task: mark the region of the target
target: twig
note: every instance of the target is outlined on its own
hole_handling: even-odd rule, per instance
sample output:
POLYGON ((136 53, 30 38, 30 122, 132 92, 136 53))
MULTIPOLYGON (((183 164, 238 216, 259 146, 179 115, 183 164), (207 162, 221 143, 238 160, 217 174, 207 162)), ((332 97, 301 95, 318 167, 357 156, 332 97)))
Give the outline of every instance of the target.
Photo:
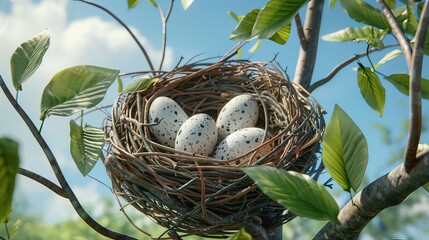
POLYGON ((23 120, 43 151, 57 179, 70 202, 80 217, 92 228, 99 233, 107 237, 114 239, 134 239, 134 238, 112 231, 102 226, 97 222, 90 216, 88 214, 82 206, 74 193, 68 183, 64 176, 56 158, 49 147, 45 140, 40 134, 37 128, 31 120, 27 114, 22 108, 16 101, 7 87, 1 75, 0 76, 0 86, 4 93, 6 97, 13 107, 23 120))
POLYGON ((378 3, 390 26, 391 27, 394 34, 397 39, 400 46, 404 54, 407 64, 409 70, 411 66, 412 50, 411 46, 402 29, 398 24, 390 8, 385 2, 384 0, 377 0, 378 3))
POLYGON ((404 156, 404 164, 406 172, 410 173, 416 163, 416 157, 417 149, 420 139, 422 121, 421 104, 421 78, 426 37, 429 24, 429 18, 428 1, 425 1, 422 11, 417 31, 413 54, 411 62, 409 95, 410 97, 410 120, 408 140, 404 156))
POLYGON ((172 11, 174 3, 174 0, 171 0, 171 3, 168 10, 166 16, 164 13, 162 9, 158 4, 156 5, 160 13, 161 18, 162 22, 162 52, 161 59, 159 67, 159 71, 161 71, 165 58, 166 52, 167 34, 167 23, 172 11))
POLYGON ((349 201, 341 210, 338 216, 339 224, 332 222, 328 222, 318 233, 314 239, 357 239, 363 228, 376 216, 383 210, 389 207, 398 205, 411 194, 421 186, 429 181, 429 152, 427 151, 418 156, 419 161, 417 164, 418 167, 413 174, 406 173, 403 165, 398 166, 389 173, 373 182, 354 196, 353 201, 349 201))
POLYGON ((155 69, 148 54, 146 50, 138 39, 128 26, 114 14, 109 10, 106 8, 95 3, 90 2, 85 0, 73 0, 85 3, 96 7, 102 10, 108 14, 116 20, 121 26, 125 28, 128 33, 129 33, 140 49, 144 55, 148 64, 150 69, 153 71, 155 70, 155 69))
POLYGON ((308 88, 310 92, 315 91, 314 90, 330 81, 338 72, 356 60, 361 58, 367 56, 367 54, 386 49, 387 48, 398 46, 398 44, 394 44, 392 45, 388 45, 383 48, 374 48, 364 52, 356 55, 340 63, 333 68, 329 74, 322 79, 314 83, 308 88))
POLYGON ((27 170, 23 168, 19 168, 18 171, 18 173, 31 179, 41 184, 60 196, 66 198, 67 198, 67 196, 64 190, 59 186, 53 182, 38 174, 31 171, 27 170))
POLYGON ((323 10, 324 0, 316 0, 308 2, 307 13, 306 18, 303 31, 304 31, 306 42, 306 46, 301 46, 294 77, 294 82, 300 85, 307 90, 310 85, 312 77, 314 70, 315 63, 317 55, 317 51, 319 39, 319 35, 322 18, 323 10))
POLYGON ((299 13, 294 18, 296 26, 299 39, 300 44, 302 48, 306 49, 307 47, 307 40, 304 32, 302 22, 299 13))

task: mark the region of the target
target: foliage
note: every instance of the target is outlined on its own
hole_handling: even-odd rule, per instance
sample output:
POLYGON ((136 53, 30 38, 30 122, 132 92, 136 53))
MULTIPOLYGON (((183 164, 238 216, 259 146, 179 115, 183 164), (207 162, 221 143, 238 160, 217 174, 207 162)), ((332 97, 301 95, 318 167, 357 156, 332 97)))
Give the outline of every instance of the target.
POLYGON ((14 190, 15 184, 15 179, 17 174, 19 163, 18 143, 13 140, 9 138, 4 137, 0 139, 0 223, 7 223, 9 219, 9 215, 12 208, 12 198, 14 190))

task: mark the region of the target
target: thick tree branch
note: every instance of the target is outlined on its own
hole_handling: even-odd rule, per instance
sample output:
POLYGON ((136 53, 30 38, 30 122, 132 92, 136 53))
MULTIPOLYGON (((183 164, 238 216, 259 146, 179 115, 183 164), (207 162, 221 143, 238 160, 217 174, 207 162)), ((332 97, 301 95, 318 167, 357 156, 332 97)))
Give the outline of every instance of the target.
POLYGON ((411 66, 412 50, 411 46, 402 29, 398 24, 390 8, 385 2, 384 0, 377 0, 378 3, 389 24, 391 27, 393 32, 397 39, 400 46, 401 47, 405 57, 407 64, 409 70, 411 66))
POLYGON ((13 107, 23 120, 43 151, 46 157, 50 164, 52 169, 66 196, 69 200, 77 213, 88 225, 96 231, 104 236, 114 239, 134 239, 134 238, 112 231, 102 226, 97 222, 86 212, 82 206, 66 180, 58 163, 54 155, 46 142, 39 132, 37 128, 26 113, 14 98, 13 96, 7 87, 1 75, 0 76, 0 86, 4 93, 6 97, 13 107))
POLYGON ((417 31, 415 44, 412 59, 410 73, 410 85, 409 89, 410 103, 410 122, 408 139, 404 157, 404 165, 407 172, 411 172, 416 163, 416 157, 417 149, 420 139, 422 121, 421 96, 421 78, 425 45, 429 23, 429 18, 428 1, 426 1, 423 7, 417 31))
POLYGON ((41 184, 60 196, 66 198, 67 198, 67 196, 64 190, 59 186, 53 182, 38 174, 31 171, 27 170, 23 168, 19 168, 18 171, 18 173, 31 179, 41 184))
POLYGON ((309 92, 311 92, 330 81, 337 73, 345 67, 347 66, 358 59, 366 56, 371 53, 378 51, 383 50, 387 48, 398 46, 397 44, 393 45, 388 45, 383 48, 373 48, 368 51, 363 52, 365 53, 358 54, 352 57, 351 57, 335 66, 328 75, 316 82, 311 85, 308 89, 309 92))
POLYGON ((429 181, 429 150, 418 155, 418 161, 415 170, 411 175, 407 173, 403 165, 397 167, 389 173, 373 182, 358 193, 340 211, 338 218, 341 224, 337 224, 330 222, 321 229, 314 239, 357 239, 363 228, 377 215, 386 208, 400 204, 403 200, 420 187, 429 181))
POLYGON ((294 82, 300 84, 303 88, 308 89, 313 75, 316 58, 319 39, 319 35, 324 4, 324 0, 313 0, 308 3, 307 12, 306 18, 304 26, 304 31, 306 42, 306 46, 301 46, 294 77, 294 82))

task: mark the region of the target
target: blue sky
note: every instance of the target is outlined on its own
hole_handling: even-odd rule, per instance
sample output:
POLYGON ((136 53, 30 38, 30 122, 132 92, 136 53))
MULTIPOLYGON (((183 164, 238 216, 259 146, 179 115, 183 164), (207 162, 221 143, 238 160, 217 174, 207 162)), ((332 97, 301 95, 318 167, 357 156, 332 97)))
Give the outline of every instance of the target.
MULTIPOLYGON (((149 70, 140 51, 129 35, 110 17, 100 10, 80 2, 61 0, 0 0, 0 72, 10 89, 13 89, 10 79, 9 59, 16 47, 22 42, 46 29, 51 32, 51 45, 38 72, 23 86, 24 90, 20 94, 20 102, 38 126, 40 97, 44 86, 54 74, 64 68, 75 65, 88 64, 118 69, 124 72, 149 70)), ((238 15, 242 15, 254 8, 260 8, 265 1, 237 0, 233 1, 221 0, 211 1, 197 0, 187 11, 183 11, 178 0, 168 25, 168 44, 166 70, 171 69, 182 56, 187 60, 201 53, 200 59, 222 55, 237 44, 227 38, 237 24, 226 12, 231 10, 238 15)), ((368 140, 370 158, 367 176, 371 181, 383 175, 390 169, 385 163, 393 149, 382 144, 380 135, 371 125, 375 123, 383 124, 395 129, 402 128, 402 120, 408 118, 408 98, 400 93, 386 81, 381 79, 386 89, 386 100, 385 111, 382 118, 369 108, 362 98, 356 82, 356 72, 351 69, 357 64, 352 64, 345 68, 329 83, 314 91, 314 95, 327 112, 326 119, 328 120, 335 104, 339 104, 352 118, 361 129, 368 140)), ((92 206, 102 197, 110 193, 106 187, 91 179, 82 177, 74 165, 68 150, 69 139, 68 128, 69 118, 54 117, 48 119, 44 127, 43 134, 57 157, 71 185, 86 206, 92 206)), ((156 66, 159 59, 161 44, 161 27, 159 13, 147 1, 143 1, 137 9, 127 10, 126 0, 109 0, 107 1, 94 1, 110 9, 130 26, 151 54, 156 66)), ((55 179, 43 154, 18 116, 6 101, 4 96, 0 93, 0 136, 10 136, 19 141, 23 167, 41 174, 51 179, 55 179)), ((260 49, 254 54, 247 52, 254 42, 245 45, 242 58, 249 58, 254 61, 269 61, 278 53, 277 61, 286 68, 289 75, 293 78, 299 48, 294 27, 289 42, 282 46, 277 45, 269 41, 264 41, 260 49)), ((336 64, 356 54, 366 51, 365 43, 336 43, 321 41, 319 47, 314 80, 320 79, 327 75, 336 64)), ((48 190, 33 182, 20 176, 18 179, 17 190, 18 201, 25 204, 29 210, 60 209, 70 206, 68 202, 61 199, 48 190)), ((355 27, 362 26, 350 20, 338 4, 333 10, 326 9, 322 23, 321 36, 350 26, 355 27)), ((392 73, 406 72, 406 66, 401 56, 378 69, 388 75, 392 73)), ((43 219, 49 222, 65 219, 72 215, 73 209, 67 209, 65 214, 54 211, 46 211, 43 219)), ((98 163, 91 175, 105 183, 110 184, 102 165, 98 163)), ((105 114, 97 113, 84 120, 90 124, 100 126, 105 114)), ((104 103, 111 103, 116 96, 115 87, 111 88, 104 103)), ((373 62, 377 62, 388 50, 372 55, 373 62)), ((426 60, 423 75, 429 79, 429 66, 426 60)), ((423 104, 423 114, 427 117, 429 113, 426 100, 423 104)), ((426 134, 422 136, 422 142, 429 142, 429 136, 426 134)), ((96 214, 102 212, 102 208, 91 210, 96 214)), ((361 59, 362 63, 368 66, 368 59, 361 59)), ((390 42, 393 37, 387 37, 390 42)))

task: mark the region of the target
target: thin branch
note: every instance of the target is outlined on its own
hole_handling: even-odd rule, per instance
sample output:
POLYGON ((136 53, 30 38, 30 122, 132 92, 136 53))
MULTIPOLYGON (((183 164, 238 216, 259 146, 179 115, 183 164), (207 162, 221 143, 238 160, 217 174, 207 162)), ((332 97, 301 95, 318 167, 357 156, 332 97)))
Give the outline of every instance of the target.
POLYGON ((378 3, 390 26, 391 27, 394 34, 397 39, 400 46, 404 54, 407 64, 407 65, 410 70, 411 64, 412 54, 412 50, 411 46, 402 29, 398 24, 390 8, 385 2, 384 0, 377 0, 378 3))
POLYGON ((22 108, 16 101, 7 87, 1 75, 0 76, 0 86, 9 102, 15 110, 20 116, 23 120, 43 151, 46 157, 49 162, 54 173, 56 177, 67 197, 78 214, 89 226, 102 235, 114 239, 134 239, 134 238, 112 231, 102 226, 97 222, 86 212, 82 206, 66 180, 58 163, 54 155, 45 140, 40 134, 37 128, 31 120, 27 114, 22 108))
POLYGON ((150 69, 153 71, 155 70, 155 69, 149 56, 146 50, 138 39, 128 26, 113 13, 109 10, 106 8, 95 3, 90 2, 85 0, 74 0, 77 1, 82 2, 96 7, 102 10, 108 14, 116 20, 121 26, 125 28, 128 33, 129 33, 140 49, 144 55, 148 64, 150 69))
POLYGON ((411 174, 407 173, 403 165, 398 166, 389 173, 373 182, 358 193, 342 208, 338 216, 339 224, 328 222, 319 232, 314 239, 357 239, 363 228, 376 216, 383 210, 389 207, 398 205, 421 186, 429 182, 429 150, 417 156, 419 161, 416 166, 416 170, 411 174))
POLYGON ((428 1, 425 1, 422 11, 415 39, 416 39, 411 63, 410 76, 410 85, 409 89, 410 103, 410 120, 408 140, 404 156, 404 163, 406 171, 409 172, 413 169, 416 163, 416 157, 417 149, 420 139, 422 122, 421 95, 421 78, 426 37, 429 24, 429 18, 428 1))
POLYGON ((314 70, 315 63, 317 55, 317 51, 319 39, 319 35, 322 17, 323 11, 324 0, 313 0, 308 3, 307 12, 306 18, 304 26, 304 31, 306 42, 306 46, 301 46, 294 77, 294 82, 300 84, 303 88, 307 89, 310 85, 312 77, 314 70))
POLYGON ((59 186, 53 182, 46 178, 38 174, 31 171, 27 170, 23 168, 19 168, 18 171, 18 173, 29 178, 30 179, 34 180, 34 181, 39 183, 46 187, 58 195, 62 197, 67 198, 67 196, 64 190, 59 186))
POLYGON ((391 45, 387 45, 383 48, 374 48, 364 52, 351 57, 335 66, 328 75, 316 82, 312 84, 309 88, 309 92, 313 91, 319 87, 325 84, 335 77, 336 74, 345 67, 357 60, 368 55, 369 54, 374 52, 383 50, 387 48, 398 46, 398 44, 395 44, 391 45))
POLYGON ((167 34, 167 23, 170 16, 171 15, 174 3, 174 0, 171 0, 171 1, 167 14, 165 15, 162 9, 158 4, 156 5, 160 13, 162 24, 162 52, 160 64, 159 69, 159 71, 161 71, 165 58, 166 52, 167 34))
POLYGON ((299 13, 295 16, 294 21, 295 19, 295 21, 297 32, 299 39, 300 44, 302 48, 306 49, 307 47, 307 40, 304 32, 302 22, 299 13))

